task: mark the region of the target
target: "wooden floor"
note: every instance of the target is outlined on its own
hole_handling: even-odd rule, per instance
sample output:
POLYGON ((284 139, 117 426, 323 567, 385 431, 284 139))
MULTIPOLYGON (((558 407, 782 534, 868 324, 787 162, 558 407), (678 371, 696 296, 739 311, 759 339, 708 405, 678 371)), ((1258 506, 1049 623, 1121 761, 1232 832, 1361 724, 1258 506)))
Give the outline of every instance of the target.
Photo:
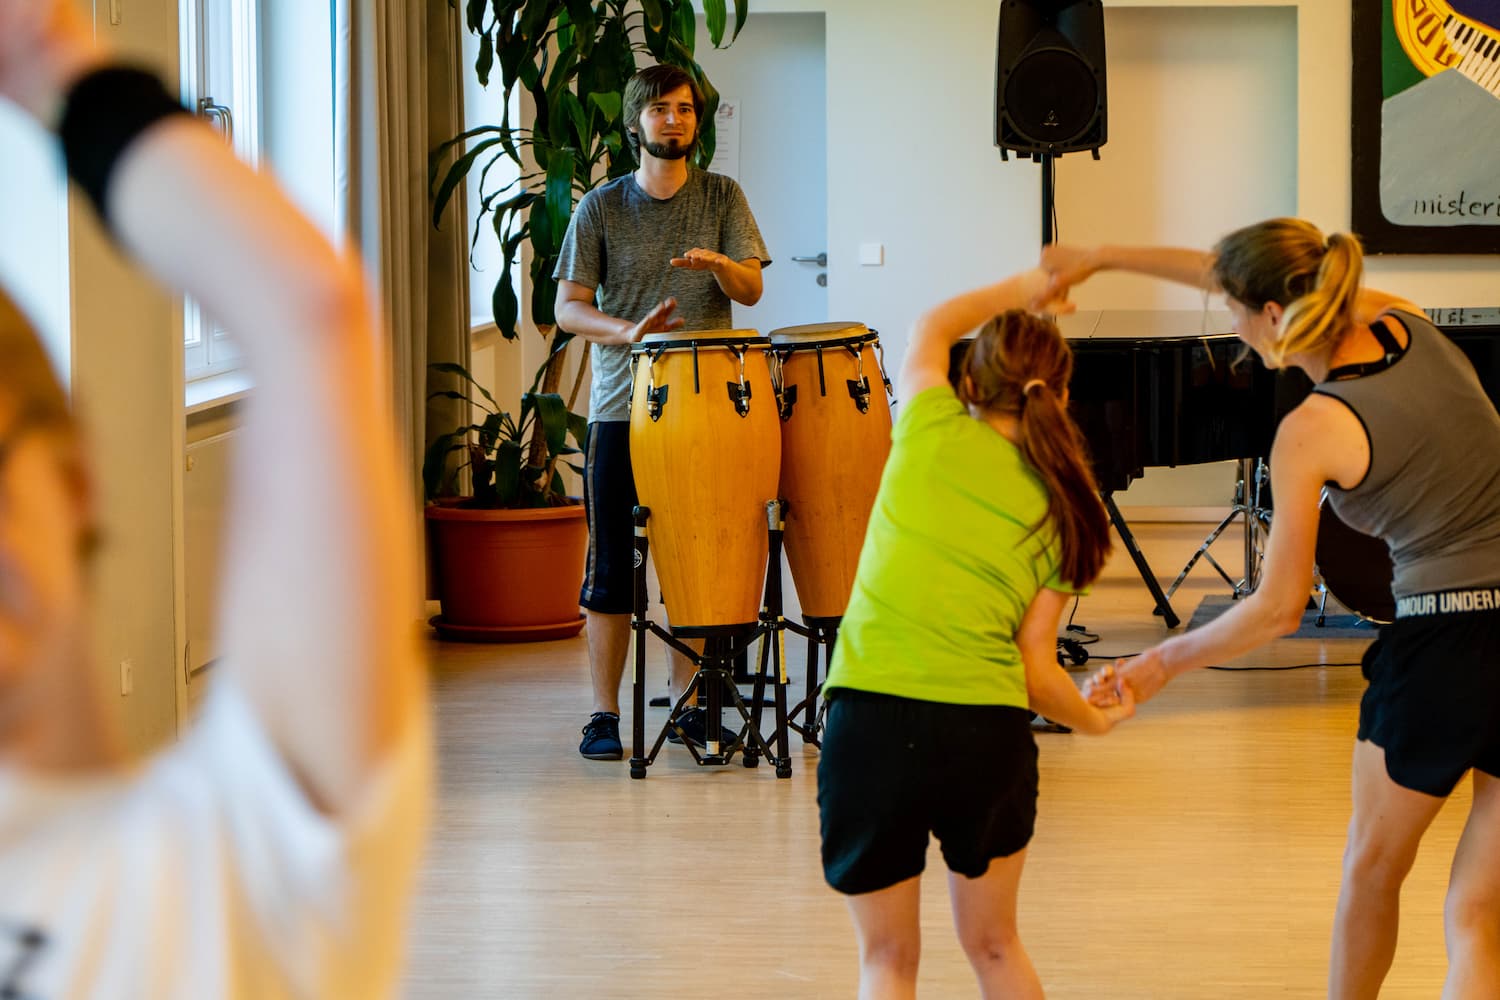
MULTIPOLYGON (((584 761, 575 751, 589 702, 585 642, 581 639, 511 647, 432 643, 442 787, 429 856, 413 915, 407 996, 421 1000, 471 998, 850 997, 856 989, 856 951, 843 901, 820 878, 814 751, 793 738, 794 776, 778 781, 770 768, 697 768, 680 748, 670 748, 642 782, 628 779, 628 763, 584 761)), ((1315 662, 1329 665, 1289 671, 1204 671, 1184 677, 1109 737, 1041 734, 1041 813, 1021 888, 1021 934, 1052 998, 1264 998, 1321 996, 1348 804, 1349 765, 1362 682, 1356 662, 1366 641, 1287 639, 1237 664, 1275 666, 1315 662)), ((1401 946, 1383 997, 1429 999, 1439 993, 1445 966, 1440 915, 1449 861, 1470 802, 1467 782, 1434 824, 1405 890, 1401 946)), ((1165 634, 1128 559, 1118 551, 1105 577, 1078 609, 1077 620, 1100 635, 1094 653, 1129 653, 1165 634)), ((934 999, 977 995, 950 925, 941 857, 933 847, 925 880, 920 994, 934 999)), ((1204 534, 1200 525, 1143 525, 1139 534, 1159 574, 1173 576, 1204 534)), ((1173 600, 1185 620, 1203 594, 1228 590, 1205 566, 1173 600)), ((665 687, 660 647, 653 647, 651 690, 665 687)), ((1227 537, 1214 552, 1233 567, 1235 542, 1227 537)), ((659 729, 666 709, 651 709, 649 725, 659 729)), ((800 649, 793 646, 793 677, 801 677, 800 649)))

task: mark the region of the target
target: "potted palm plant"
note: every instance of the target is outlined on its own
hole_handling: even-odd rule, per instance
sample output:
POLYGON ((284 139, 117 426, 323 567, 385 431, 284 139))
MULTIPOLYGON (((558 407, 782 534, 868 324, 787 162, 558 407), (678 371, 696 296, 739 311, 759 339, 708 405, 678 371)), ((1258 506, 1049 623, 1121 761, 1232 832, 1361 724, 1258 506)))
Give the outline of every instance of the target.
MULTIPOLYGON (((692 0, 466 0, 465 24, 480 40, 474 72, 485 87, 497 68, 501 79, 500 121, 472 129, 440 145, 430 157, 435 227, 465 179, 476 172, 475 240, 487 225, 501 244, 503 265, 492 295, 494 322, 505 340, 518 340, 522 303, 514 278, 529 252, 529 313, 532 326, 549 342, 544 361, 512 416, 459 365, 434 365, 433 378, 456 380, 459 388, 439 388, 435 395, 466 400, 484 415, 435 437, 424 462, 424 481, 430 501, 452 492, 464 469, 472 489, 462 500, 428 504, 427 513, 436 584, 444 612, 435 623, 448 637, 485 639, 557 638, 578 633, 583 623, 576 610, 587 540, 580 502, 566 495, 558 465, 583 442, 585 420, 574 412, 586 367, 580 364, 566 397, 560 392, 572 335, 556 328, 554 267, 577 199, 595 186, 634 170, 622 114, 623 90, 642 57, 681 67, 693 76, 705 95, 704 127, 696 156, 703 167, 713 159, 713 122, 720 96, 694 58, 698 19, 692 0), (533 118, 528 126, 511 120, 511 99, 518 87, 528 96, 533 118), (546 540, 509 541, 516 521, 548 528, 546 540), (493 167, 504 157, 516 166, 517 179, 496 187, 489 182, 493 167), (523 600, 549 592, 542 608, 527 612, 523 600)), ((749 0, 735 0, 732 31, 727 0, 702 0, 706 28, 715 47, 737 36, 746 19, 749 0)))

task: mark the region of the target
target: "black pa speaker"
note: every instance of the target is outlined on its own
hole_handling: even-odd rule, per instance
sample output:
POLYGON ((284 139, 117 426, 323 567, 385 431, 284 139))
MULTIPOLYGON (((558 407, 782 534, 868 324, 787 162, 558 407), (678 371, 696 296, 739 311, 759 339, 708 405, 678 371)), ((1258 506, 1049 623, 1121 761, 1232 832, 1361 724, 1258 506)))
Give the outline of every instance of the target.
POLYGON ((1001 0, 997 45, 995 142, 1001 149, 1034 155, 1096 150, 1106 142, 1106 71, 1103 9, 1100 0, 1001 0))

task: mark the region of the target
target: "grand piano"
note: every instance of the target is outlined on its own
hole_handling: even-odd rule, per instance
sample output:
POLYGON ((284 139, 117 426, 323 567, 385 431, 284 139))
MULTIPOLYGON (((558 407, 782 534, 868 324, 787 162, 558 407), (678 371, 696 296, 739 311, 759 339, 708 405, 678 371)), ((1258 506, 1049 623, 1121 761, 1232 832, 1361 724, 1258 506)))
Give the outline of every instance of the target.
MULTIPOLYGON (((1075 354, 1075 369, 1070 385, 1070 411, 1088 443, 1095 474, 1109 514, 1169 628, 1180 622, 1112 498, 1150 468, 1266 458, 1279 420, 1309 393, 1312 382, 1298 370, 1270 371, 1229 332, 1231 322, 1228 312, 1209 310, 1104 310, 1073 313, 1058 320, 1075 354)), ((1500 308, 1438 308, 1426 313, 1468 355, 1492 401, 1500 398, 1500 308)), ((955 364, 965 345, 955 347, 955 364)))

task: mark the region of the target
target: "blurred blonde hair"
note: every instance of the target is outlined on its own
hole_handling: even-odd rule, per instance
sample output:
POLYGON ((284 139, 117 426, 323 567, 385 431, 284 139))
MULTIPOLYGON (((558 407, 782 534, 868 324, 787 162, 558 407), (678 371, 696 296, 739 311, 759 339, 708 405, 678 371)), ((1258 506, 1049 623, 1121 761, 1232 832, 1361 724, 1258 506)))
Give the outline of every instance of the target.
POLYGON ((1319 354, 1332 349, 1353 323, 1354 309, 1363 274, 1363 251, 1356 237, 1338 232, 1327 237, 1311 223, 1295 218, 1276 218, 1244 227, 1223 237, 1215 247, 1214 278, 1226 294, 1255 311, 1274 301, 1285 309, 1278 336, 1267 352, 1269 362, 1279 368, 1291 354, 1319 354))

